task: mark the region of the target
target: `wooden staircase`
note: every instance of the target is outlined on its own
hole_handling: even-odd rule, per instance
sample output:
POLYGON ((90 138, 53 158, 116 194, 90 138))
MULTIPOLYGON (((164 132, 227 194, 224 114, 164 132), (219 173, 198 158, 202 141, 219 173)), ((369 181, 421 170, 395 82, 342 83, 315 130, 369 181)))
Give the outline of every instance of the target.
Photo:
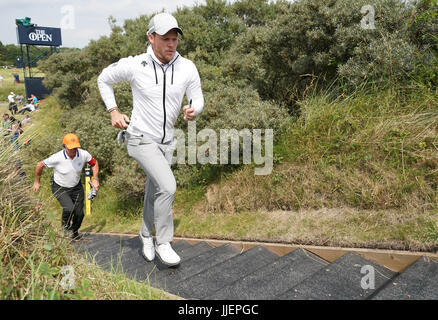
POLYGON ((273 300, 327 300, 386 299, 395 300, 406 299, 427 300, 438 299, 438 255, 433 253, 415 253, 398 251, 345 248, 328 248, 312 246, 294 246, 281 244, 175 238, 172 246, 182 259, 180 266, 168 268, 156 258, 153 262, 146 262, 141 254, 141 242, 138 235, 108 234, 86 233, 80 242, 72 242, 76 251, 92 257, 96 263, 106 270, 122 270, 128 277, 141 281, 148 280, 151 286, 162 289, 183 299, 210 300, 273 300))

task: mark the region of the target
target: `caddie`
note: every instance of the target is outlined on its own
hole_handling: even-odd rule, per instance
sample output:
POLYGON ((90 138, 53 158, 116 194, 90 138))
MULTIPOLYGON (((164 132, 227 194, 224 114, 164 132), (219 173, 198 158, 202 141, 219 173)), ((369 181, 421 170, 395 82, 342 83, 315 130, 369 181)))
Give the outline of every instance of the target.
POLYGON ((63 146, 62 150, 41 161, 36 165, 35 178, 33 189, 36 193, 40 189, 41 185, 40 180, 44 167, 54 169, 54 173, 51 182, 51 191, 62 207, 62 226, 64 230, 72 239, 76 240, 80 239, 80 235, 78 231, 82 223, 84 216, 83 210, 84 202, 84 190, 81 181, 81 174, 84 167, 87 163, 91 166, 93 175, 92 185, 97 191, 99 188, 99 180, 98 178, 99 168, 97 160, 91 156, 89 152, 81 148, 77 135, 70 133, 65 135, 62 142, 63 146))

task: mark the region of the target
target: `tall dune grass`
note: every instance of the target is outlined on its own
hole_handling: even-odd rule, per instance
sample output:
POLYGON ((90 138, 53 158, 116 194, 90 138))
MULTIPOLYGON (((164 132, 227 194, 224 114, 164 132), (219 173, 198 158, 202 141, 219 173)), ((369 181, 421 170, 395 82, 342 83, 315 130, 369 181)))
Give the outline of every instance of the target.
POLYGON ((55 231, 51 226, 45 215, 40 210, 42 205, 32 195, 30 189, 31 185, 21 169, 21 150, 15 150, 8 137, 2 137, 0 145, 0 248, 0 259, 1 263, 0 278, 1 283, 0 290, 0 298, 5 299, 26 299, 47 298, 56 287, 56 279, 52 277, 46 277, 49 273, 55 274, 53 267, 65 264, 66 260, 64 253, 66 241, 59 241, 55 231))

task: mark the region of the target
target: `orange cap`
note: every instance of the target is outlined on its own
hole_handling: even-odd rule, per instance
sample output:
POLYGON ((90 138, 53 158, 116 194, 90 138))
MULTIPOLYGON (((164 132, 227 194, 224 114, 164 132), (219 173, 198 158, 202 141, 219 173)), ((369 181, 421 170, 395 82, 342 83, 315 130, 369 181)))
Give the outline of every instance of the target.
POLYGON ((63 144, 69 149, 80 148, 79 138, 74 134, 72 133, 70 133, 66 135, 65 136, 63 139, 63 144))

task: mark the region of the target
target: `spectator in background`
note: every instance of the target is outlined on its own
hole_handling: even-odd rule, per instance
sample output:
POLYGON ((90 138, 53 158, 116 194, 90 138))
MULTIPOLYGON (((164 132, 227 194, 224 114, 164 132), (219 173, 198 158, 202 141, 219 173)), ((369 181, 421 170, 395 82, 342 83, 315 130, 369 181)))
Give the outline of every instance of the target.
POLYGON ((35 111, 35 106, 31 103, 29 103, 18 112, 19 113, 25 115, 23 114, 27 111, 31 112, 35 111))
POLYGON ((15 102, 14 99, 15 95, 14 92, 10 92, 9 96, 8 94, 8 99, 9 103, 13 103, 15 102))
POLYGON ((38 101, 37 97, 33 94, 30 95, 32 96, 28 99, 29 101, 29 102, 33 104, 35 108, 35 111, 38 107, 38 101))
POLYGON ((22 94, 20 93, 16 96, 18 105, 24 105, 23 98, 24 98, 22 94))
POLYGON ((21 122, 21 125, 22 127, 27 125, 30 124, 31 124, 31 120, 30 115, 26 115, 25 120, 24 118, 21 122))
POLYGON ((3 134, 5 136, 9 134, 11 130, 9 127, 11 125, 11 121, 9 117, 9 114, 5 113, 3 116, 2 128, 3 134))
POLYGON ((31 94, 32 102, 35 106, 38 104, 38 100, 36 96, 33 94, 31 94))
POLYGON ((14 143, 14 149, 17 150, 18 150, 19 146, 17 141, 16 143, 16 141, 23 132, 20 123, 16 122, 13 122, 11 128, 12 129, 12 133, 11 142, 14 143))
POLYGON ((17 113, 18 109, 17 104, 15 102, 15 96, 14 92, 10 92, 9 96, 8 94, 9 107, 8 109, 10 110, 12 114, 13 114, 17 113))
POLYGON ((9 114, 7 113, 6 112, 3 116, 3 121, 2 125, 5 130, 10 124, 9 114))

